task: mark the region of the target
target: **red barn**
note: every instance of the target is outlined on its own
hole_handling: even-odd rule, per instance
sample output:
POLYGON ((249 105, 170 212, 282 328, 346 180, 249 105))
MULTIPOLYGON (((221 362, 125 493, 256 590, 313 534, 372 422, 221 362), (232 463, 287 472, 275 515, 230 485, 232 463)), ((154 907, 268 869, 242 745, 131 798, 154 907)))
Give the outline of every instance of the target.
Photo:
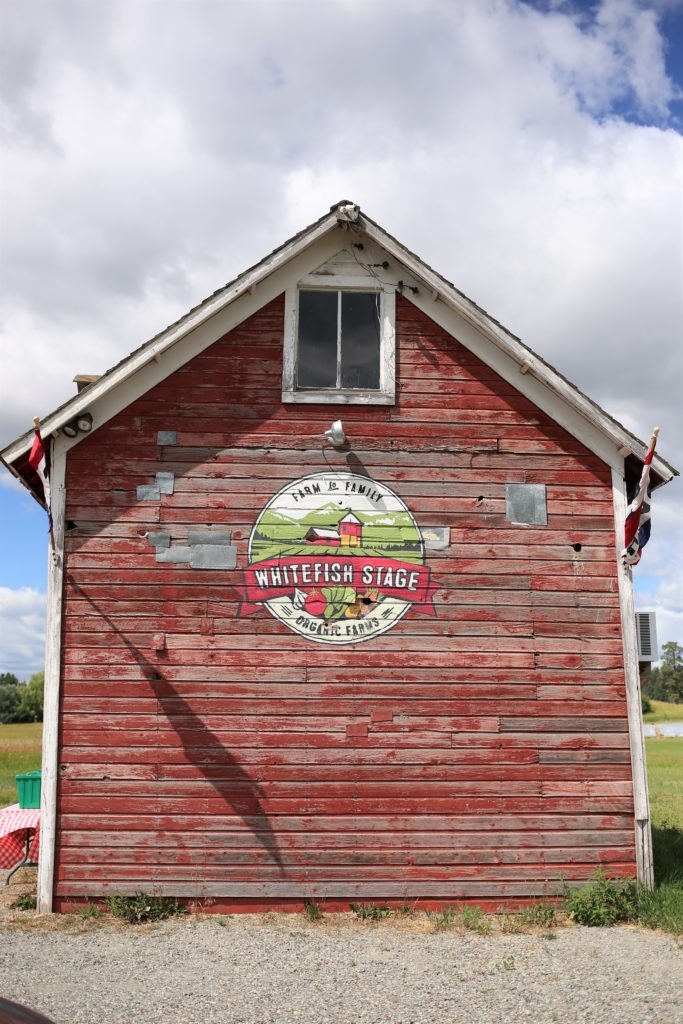
POLYGON ((352 546, 361 546, 362 540, 362 525, 359 519, 350 511, 339 523, 339 531, 341 544, 352 546))
POLYGON ((338 531, 326 529, 311 527, 306 534, 305 539, 307 543, 316 544, 324 546, 339 546, 340 542, 340 535, 338 531))
MULTIPOLYGON (((49 911, 109 894, 144 891, 215 899, 214 908, 301 907, 303 901, 473 901, 488 907, 516 904, 588 879, 598 867, 651 882, 652 864, 631 578, 619 559, 627 490, 638 477, 646 446, 350 202, 344 202, 82 390, 42 423, 51 448, 54 537, 49 574, 39 907, 49 911), (362 523, 362 543, 325 552, 308 534, 362 523), (323 435, 341 414, 347 441, 334 448, 323 435)), ((41 502, 43 486, 28 464, 29 432, 5 449, 2 459, 41 502)), ((667 482, 677 471, 655 455, 652 485, 667 482)))

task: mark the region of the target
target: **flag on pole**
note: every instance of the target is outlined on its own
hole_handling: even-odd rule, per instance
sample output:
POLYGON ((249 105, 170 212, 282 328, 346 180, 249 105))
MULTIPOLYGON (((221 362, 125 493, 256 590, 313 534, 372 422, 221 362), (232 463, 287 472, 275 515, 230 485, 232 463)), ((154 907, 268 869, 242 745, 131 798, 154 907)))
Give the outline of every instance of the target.
POLYGON ((42 482, 49 525, 49 531, 51 535, 53 527, 51 511, 51 500, 49 480, 49 456, 40 433, 39 418, 34 417, 34 442, 28 460, 31 467, 35 470, 42 482))
POLYGON ((637 493, 629 506, 625 522, 625 544, 622 554, 623 566, 635 566, 640 561, 642 549, 650 538, 651 526, 651 508, 649 498, 650 465, 654 454, 659 428, 655 427, 648 451, 645 457, 641 476, 637 493))

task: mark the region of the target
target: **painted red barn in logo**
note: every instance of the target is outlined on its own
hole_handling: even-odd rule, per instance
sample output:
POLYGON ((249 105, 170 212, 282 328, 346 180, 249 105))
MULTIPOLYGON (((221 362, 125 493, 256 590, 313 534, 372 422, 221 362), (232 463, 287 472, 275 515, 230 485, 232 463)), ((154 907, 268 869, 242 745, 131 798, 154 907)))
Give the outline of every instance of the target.
POLYGON ((335 547, 361 547, 362 525, 360 521, 350 510, 340 521, 336 530, 311 527, 307 533, 305 539, 307 543, 335 547))

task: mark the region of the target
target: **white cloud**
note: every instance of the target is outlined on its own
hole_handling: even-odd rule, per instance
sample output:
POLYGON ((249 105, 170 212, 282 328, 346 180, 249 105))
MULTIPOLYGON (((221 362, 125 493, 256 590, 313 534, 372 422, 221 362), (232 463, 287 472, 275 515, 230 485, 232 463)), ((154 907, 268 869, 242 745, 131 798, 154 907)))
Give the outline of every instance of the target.
POLYGON ((26 496, 29 494, 24 484, 23 484, 3 466, 0 469, 0 486, 16 492, 26 496))
POLYGON ((0 586, 0 672, 10 672, 25 680, 44 667, 45 622, 46 595, 26 586, 16 590, 0 586))
MULTIPOLYGON (((77 0, 35 0, 27 7, 8 7, 4 27, 4 321, 0 329, 4 391, 0 415, 0 440, 6 442, 73 393, 73 373, 102 371, 344 196, 353 200, 642 437, 660 423, 662 453, 675 463, 683 446, 680 404, 682 312, 683 141, 667 111, 681 90, 666 74, 658 4, 605 0, 594 6, 562 2, 527 4, 512 0, 327 0, 226 4, 202 0, 161 5, 153 0, 115 0, 100 6, 77 0)), ((665 512, 681 501, 678 484, 655 498, 653 539, 646 555, 666 574, 683 573, 674 548, 674 515, 665 512)))

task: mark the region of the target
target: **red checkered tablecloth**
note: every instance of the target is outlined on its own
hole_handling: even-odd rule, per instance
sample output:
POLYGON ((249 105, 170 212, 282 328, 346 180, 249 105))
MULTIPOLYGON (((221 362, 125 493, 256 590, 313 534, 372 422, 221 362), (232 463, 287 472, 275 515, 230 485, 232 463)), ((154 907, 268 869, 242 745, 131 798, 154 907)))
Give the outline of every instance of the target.
POLYGON ((29 847, 29 860, 37 862, 40 838, 40 809, 22 809, 16 804, 0 809, 0 868, 11 869, 24 858, 26 846, 26 836, 27 830, 33 830, 34 834, 29 847))

